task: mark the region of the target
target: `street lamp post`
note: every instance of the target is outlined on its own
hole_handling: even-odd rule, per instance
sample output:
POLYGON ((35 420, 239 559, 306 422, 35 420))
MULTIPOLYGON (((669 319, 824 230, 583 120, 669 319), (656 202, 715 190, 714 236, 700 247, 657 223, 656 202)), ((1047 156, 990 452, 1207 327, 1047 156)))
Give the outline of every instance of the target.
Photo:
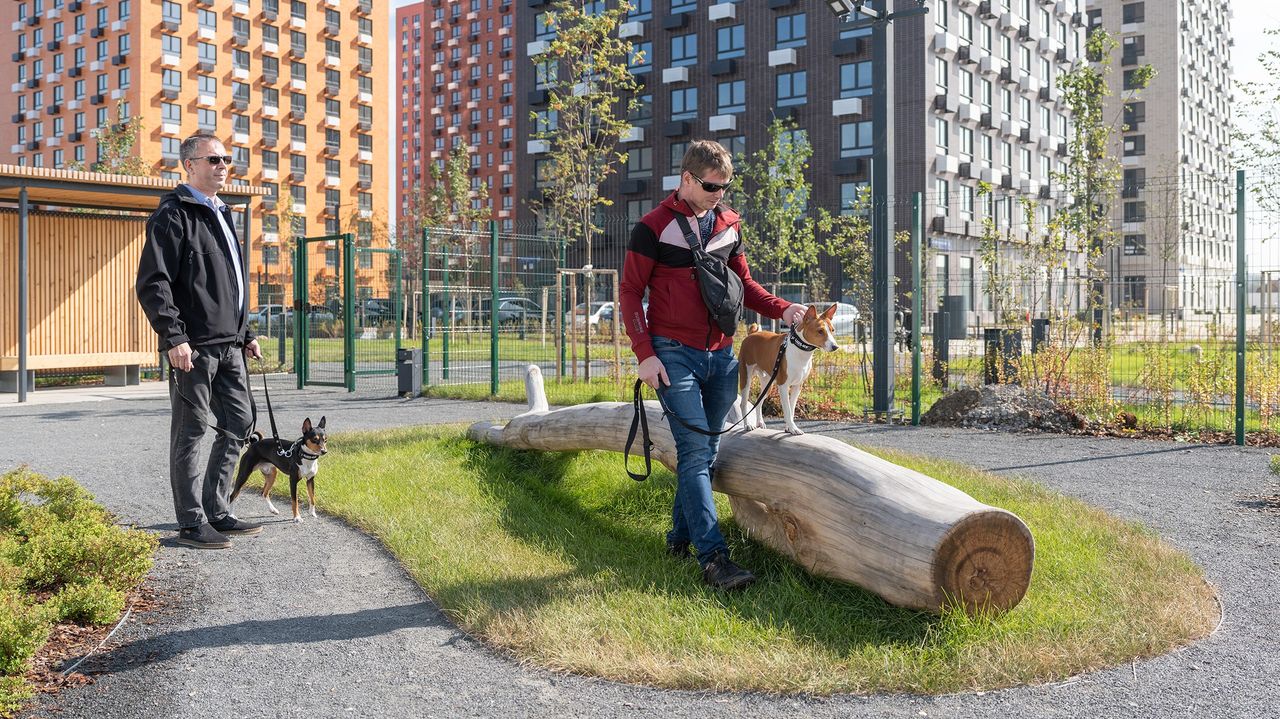
POLYGON ((889 417, 892 409, 894 389, 893 337, 894 297, 894 217, 892 203, 894 192, 894 44, 891 23, 895 19, 925 14, 928 10, 924 0, 911 0, 912 7, 895 11, 883 7, 885 0, 828 0, 829 7, 838 18, 851 23, 851 28, 871 27, 873 31, 873 149, 871 175, 872 197, 872 229, 871 233, 872 275, 873 413, 878 417, 889 417))

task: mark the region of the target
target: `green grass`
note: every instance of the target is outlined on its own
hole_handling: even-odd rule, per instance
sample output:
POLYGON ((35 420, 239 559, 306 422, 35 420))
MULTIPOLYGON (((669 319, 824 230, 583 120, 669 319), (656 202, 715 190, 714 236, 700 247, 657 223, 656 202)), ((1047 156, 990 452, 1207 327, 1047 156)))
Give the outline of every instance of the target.
MULTIPOLYGON (((619 454, 603 452, 554 453, 522 452, 475 443, 461 436, 462 427, 433 427, 333 437, 319 498, 321 506, 380 538, 452 619, 468 632, 530 663, 557 670, 662 687, 777 692, 955 692, 1054 680, 1136 657, 1156 655, 1205 635, 1217 619, 1216 603, 1198 568, 1146 530, 1024 481, 1011 481, 952 464, 891 453, 889 459, 942 478, 982 501, 1009 509, 1026 520, 1037 541, 1037 560, 1031 587, 1021 605, 1001 616, 934 615, 896 608, 858 588, 811 576, 726 522, 726 534, 737 559, 757 572, 761 582, 745 592, 726 596, 703 587, 696 563, 671 560, 662 551, 675 478, 660 467, 646 484, 626 479, 619 454)), ((731 515, 726 499, 717 497, 722 519, 731 515)))

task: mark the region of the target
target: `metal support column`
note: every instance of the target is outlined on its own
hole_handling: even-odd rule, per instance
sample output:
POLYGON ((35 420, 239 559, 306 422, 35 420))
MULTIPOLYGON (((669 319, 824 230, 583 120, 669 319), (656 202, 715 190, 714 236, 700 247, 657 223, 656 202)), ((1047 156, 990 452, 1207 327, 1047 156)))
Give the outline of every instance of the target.
POLYGON ((1236 201, 1237 237, 1236 293, 1237 316, 1236 339, 1235 437, 1237 445, 1243 446, 1245 442, 1245 395, 1246 333, 1247 287, 1246 221, 1245 217, 1246 201, 1245 170, 1238 170, 1237 175, 1236 201))
POLYGON ((355 342, 354 337, 355 315, 354 311, 355 293, 353 234, 349 233, 341 234, 343 273, 343 297, 344 351, 343 365, 344 383, 348 392, 355 392, 355 342))
POLYGON ((29 207, 27 190, 24 186, 19 192, 18 273, 18 369, 17 380, 18 402, 22 403, 27 401, 29 305, 29 207))
POLYGON ((891 203, 894 192, 893 159, 895 155, 893 120, 894 86, 894 46, 892 25, 887 22, 877 22, 874 27, 872 67, 874 92, 873 115, 873 154, 871 175, 873 210, 871 246, 872 262, 873 411, 877 417, 883 416, 887 419, 892 408, 895 383, 893 354, 894 252, 894 213, 891 203))
POLYGON ((497 220, 489 220, 490 276, 490 392, 491 396, 497 396, 499 389, 498 362, 499 321, 498 290, 499 285, 498 228, 497 220))
POLYGON ((917 192, 913 194, 912 211, 911 256, 912 270, 912 308, 911 331, 912 367, 912 391, 911 424, 917 427, 920 423, 921 397, 921 345, 922 273, 922 239, 923 231, 922 208, 922 193, 917 192))

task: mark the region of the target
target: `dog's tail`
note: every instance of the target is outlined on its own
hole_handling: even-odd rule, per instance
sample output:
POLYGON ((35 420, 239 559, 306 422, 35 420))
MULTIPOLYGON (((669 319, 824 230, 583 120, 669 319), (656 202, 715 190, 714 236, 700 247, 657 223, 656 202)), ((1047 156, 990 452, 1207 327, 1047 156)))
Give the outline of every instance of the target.
POLYGON ((747 331, 747 335, 757 332, 761 330, 761 324, 754 322, 749 324, 747 331))

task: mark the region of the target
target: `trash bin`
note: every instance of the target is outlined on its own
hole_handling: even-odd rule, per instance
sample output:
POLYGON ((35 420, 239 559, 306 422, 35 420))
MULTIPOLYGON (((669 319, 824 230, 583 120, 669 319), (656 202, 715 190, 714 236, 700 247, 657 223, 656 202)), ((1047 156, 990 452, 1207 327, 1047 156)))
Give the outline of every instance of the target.
POLYGON ((1048 333, 1050 324, 1050 320, 1046 318, 1032 319, 1031 350, 1032 354, 1037 354, 1048 341, 1048 333))
POLYGON ((420 348, 400 348, 396 352, 397 393, 402 397, 406 396, 415 397, 422 393, 422 352, 420 348))
POLYGON ((1016 328, 986 328, 984 332, 984 384, 1010 383, 1016 385, 1019 381, 1019 366, 1022 353, 1023 330, 1016 328))

